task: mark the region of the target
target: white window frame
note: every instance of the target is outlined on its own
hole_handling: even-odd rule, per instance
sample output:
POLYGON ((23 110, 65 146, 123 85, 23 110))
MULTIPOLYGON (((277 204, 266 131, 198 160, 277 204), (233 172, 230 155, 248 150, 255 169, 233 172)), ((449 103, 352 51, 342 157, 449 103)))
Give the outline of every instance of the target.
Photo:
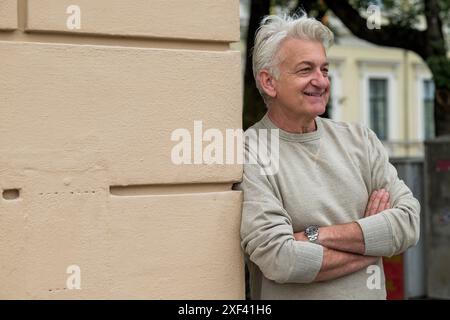
POLYGON ((343 102, 342 95, 342 64, 344 63, 344 59, 338 58, 330 58, 329 61, 330 63, 329 74, 333 82, 331 86, 331 103, 333 107, 332 111, 330 115, 331 119, 338 121, 342 121, 342 100, 343 102))
MULTIPOLYGON (((398 122, 398 106, 397 97, 395 93, 398 93, 398 87, 396 74, 397 68, 392 71, 378 71, 366 70, 362 65, 362 88, 361 103, 363 107, 362 118, 363 124, 370 128, 370 107, 369 82, 370 78, 387 79, 387 88, 388 92, 387 95, 388 125, 388 130, 387 141, 397 140, 399 136, 399 132, 396 125, 398 122)), ((383 64, 379 65, 383 67, 383 64)))
POLYGON ((425 129, 424 116, 425 112, 424 97, 425 96, 424 89, 424 81, 428 80, 432 81, 432 77, 430 73, 423 71, 418 71, 416 68, 416 80, 417 96, 418 106, 416 115, 417 119, 417 138, 420 142, 425 140, 425 129))
POLYGON ((331 102, 333 107, 332 111, 330 115, 331 119, 338 121, 342 121, 342 103, 341 105, 342 97, 342 88, 341 69, 342 61, 339 61, 331 59, 330 62, 334 68, 330 68, 329 75, 332 79, 331 92, 331 102))

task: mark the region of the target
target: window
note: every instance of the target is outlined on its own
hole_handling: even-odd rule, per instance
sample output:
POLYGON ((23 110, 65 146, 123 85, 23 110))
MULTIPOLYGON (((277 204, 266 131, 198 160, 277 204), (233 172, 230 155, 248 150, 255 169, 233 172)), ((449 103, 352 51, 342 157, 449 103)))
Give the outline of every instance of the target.
POLYGON ((380 140, 387 140, 388 136, 388 98, 387 79, 377 78, 369 78, 369 99, 370 121, 370 125, 371 129, 375 132, 380 140))
POLYGON ((427 80, 429 79, 423 81, 423 104, 424 108, 423 112, 424 126, 424 135, 425 139, 429 139, 434 137, 435 133, 434 122, 434 93, 435 89, 433 80, 427 80))

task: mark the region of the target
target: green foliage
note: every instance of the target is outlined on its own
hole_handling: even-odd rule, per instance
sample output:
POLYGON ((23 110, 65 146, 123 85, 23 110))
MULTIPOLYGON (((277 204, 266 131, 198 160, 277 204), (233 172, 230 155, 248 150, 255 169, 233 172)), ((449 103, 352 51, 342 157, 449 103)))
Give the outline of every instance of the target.
POLYGON ((442 20, 445 26, 446 25, 450 30, 450 0, 441 0, 440 2, 439 0, 440 6, 440 15, 442 20))
POLYGON ((433 56, 428 58, 426 62, 432 72, 435 84, 437 88, 443 88, 450 89, 450 60, 445 56, 433 56))

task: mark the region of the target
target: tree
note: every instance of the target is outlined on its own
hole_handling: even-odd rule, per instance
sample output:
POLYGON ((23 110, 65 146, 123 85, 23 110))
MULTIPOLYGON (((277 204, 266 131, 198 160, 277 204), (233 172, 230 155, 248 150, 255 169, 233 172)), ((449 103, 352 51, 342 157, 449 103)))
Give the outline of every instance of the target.
MULTIPOLYGON (((314 12, 316 19, 326 23, 325 10, 330 9, 356 37, 378 45, 405 49, 417 53, 424 61, 431 71, 435 85, 435 124, 436 136, 446 135, 450 134, 450 61, 447 55, 448 47, 443 30, 445 26, 450 27, 450 0, 386 0, 382 1, 354 0, 337 1, 333 0, 297 1, 296 9, 302 7, 308 12, 314 12), (380 4, 384 22, 379 29, 367 29, 367 9, 371 3, 380 4), (424 30, 418 28, 421 16, 426 23, 424 30)), ((247 95, 243 110, 257 108, 261 106, 246 104, 251 95, 247 95)), ((273 4, 287 5, 288 1, 278 0, 273 4)), ((254 39, 254 32, 249 28, 248 38, 254 39)), ((253 0, 252 4, 259 1, 253 0)), ((246 67, 251 68, 251 64, 246 67)))
POLYGON ((260 22, 263 17, 269 14, 271 5, 271 0, 257 0, 259 1, 252 0, 250 7, 250 16, 247 34, 246 45, 246 58, 244 80, 244 102, 243 126, 245 130, 251 125, 261 119, 265 112, 266 108, 263 100, 259 93, 254 80, 251 55, 251 50, 254 45, 254 38, 260 22))
POLYGON ((444 25, 450 21, 450 0, 415 0, 405 1, 397 0, 383 1, 385 16, 388 22, 379 29, 368 29, 366 19, 359 13, 370 5, 370 1, 342 1, 324 0, 325 3, 355 36, 378 45, 401 48, 415 52, 422 58, 431 71, 435 85, 435 124, 436 136, 450 135, 450 61, 447 55, 448 50, 443 29, 444 25), (417 29, 419 16, 425 16, 426 28, 422 30, 417 29))

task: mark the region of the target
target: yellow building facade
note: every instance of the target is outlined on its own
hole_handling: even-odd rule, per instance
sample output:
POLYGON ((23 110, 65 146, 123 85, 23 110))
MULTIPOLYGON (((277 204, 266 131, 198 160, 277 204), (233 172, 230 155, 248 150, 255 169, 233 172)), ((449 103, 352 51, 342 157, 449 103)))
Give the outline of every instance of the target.
POLYGON ((423 156, 423 142, 426 137, 430 137, 433 124, 431 124, 433 91, 432 76, 428 68, 419 56, 412 52, 400 49, 371 46, 344 45, 336 44, 328 51, 328 56, 331 63, 330 74, 332 85, 331 94, 332 118, 338 120, 362 123, 372 128, 383 141, 392 157, 423 156), (385 114, 380 114, 375 111, 377 102, 385 107, 385 114), (377 98, 376 86, 382 86, 381 93, 377 98), (377 125, 376 121, 383 121, 382 125, 377 125), (373 119, 379 116, 383 119, 373 119))

